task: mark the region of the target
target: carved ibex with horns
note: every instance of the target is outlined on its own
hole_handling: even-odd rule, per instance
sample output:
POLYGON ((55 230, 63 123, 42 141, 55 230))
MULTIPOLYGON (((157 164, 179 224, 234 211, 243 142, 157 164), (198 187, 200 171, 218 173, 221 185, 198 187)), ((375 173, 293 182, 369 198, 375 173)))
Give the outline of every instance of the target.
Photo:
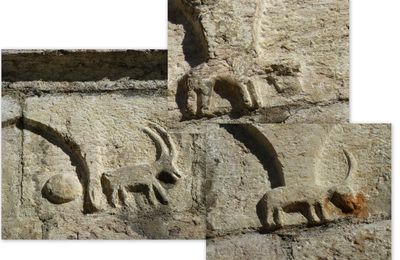
POLYGON ((115 208, 118 204, 127 205, 128 193, 133 192, 142 193, 147 199, 150 205, 154 205, 158 202, 162 204, 168 204, 169 200, 166 190, 159 182, 163 182, 167 185, 175 184, 178 179, 182 176, 176 165, 177 150, 171 137, 163 128, 153 123, 149 123, 149 127, 144 127, 142 131, 149 136, 157 146, 158 154, 157 160, 152 163, 141 164, 120 168, 111 172, 103 173, 101 180, 102 182, 103 190, 107 197, 108 203, 115 208))
POLYGON ((310 184, 287 187, 289 186, 279 187, 271 190, 266 193, 257 205, 257 213, 262 224, 264 230, 273 230, 281 228, 285 225, 283 220, 284 216, 284 212, 288 213, 299 212, 306 218, 309 225, 316 225, 324 223, 330 220, 330 216, 325 207, 326 203, 330 201, 334 206, 340 209, 344 213, 352 213, 360 207, 356 204, 357 198, 355 193, 351 187, 351 179, 357 170, 357 163, 354 157, 350 152, 343 150, 345 156, 348 164, 348 169, 347 176, 341 185, 337 185, 329 188, 319 186, 315 184, 310 184))

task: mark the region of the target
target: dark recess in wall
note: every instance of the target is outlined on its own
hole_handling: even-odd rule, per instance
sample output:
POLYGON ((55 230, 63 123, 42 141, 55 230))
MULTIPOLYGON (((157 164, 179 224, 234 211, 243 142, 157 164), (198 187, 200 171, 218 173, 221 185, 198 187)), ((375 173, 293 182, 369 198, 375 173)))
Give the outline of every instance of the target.
POLYGON ((31 50, 2 50, 2 81, 10 82, 21 81, 65 81, 69 82, 80 81, 96 81, 104 79, 115 80, 127 77, 134 80, 167 80, 167 50, 101 50, 53 50, 49 51, 31 50))

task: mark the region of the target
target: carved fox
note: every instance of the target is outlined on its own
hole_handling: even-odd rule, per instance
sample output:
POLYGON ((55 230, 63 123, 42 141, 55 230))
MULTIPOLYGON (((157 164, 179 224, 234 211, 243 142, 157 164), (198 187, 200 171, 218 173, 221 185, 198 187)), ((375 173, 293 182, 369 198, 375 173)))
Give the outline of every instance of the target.
POLYGON ((347 175, 344 181, 341 185, 337 185, 330 188, 322 187, 312 184, 302 185, 291 187, 279 187, 267 192, 257 205, 257 213, 264 230, 274 230, 284 227, 283 218, 283 213, 299 212, 306 218, 309 225, 316 225, 324 223, 330 220, 330 217, 324 206, 327 201, 331 201, 335 206, 339 208, 345 213, 349 213, 354 210, 358 205, 351 205, 352 200, 348 198, 355 198, 355 194, 353 190, 350 186, 350 182, 352 177, 357 170, 357 163, 353 155, 347 151, 343 149, 348 165, 348 170, 347 175))
POLYGON ((163 181, 173 185, 182 176, 175 163, 177 151, 172 139, 168 133, 159 126, 152 124, 154 131, 146 126, 143 130, 154 142, 157 146, 159 153, 158 159, 152 163, 148 164, 141 164, 120 168, 111 172, 103 173, 101 179, 103 190, 107 197, 108 203, 115 208, 119 203, 123 205, 127 205, 128 199, 128 192, 135 192, 143 194, 151 205, 155 205, 158 201, 162 204, 168 204, 169 200, 165 189, 159 182, 163 181))

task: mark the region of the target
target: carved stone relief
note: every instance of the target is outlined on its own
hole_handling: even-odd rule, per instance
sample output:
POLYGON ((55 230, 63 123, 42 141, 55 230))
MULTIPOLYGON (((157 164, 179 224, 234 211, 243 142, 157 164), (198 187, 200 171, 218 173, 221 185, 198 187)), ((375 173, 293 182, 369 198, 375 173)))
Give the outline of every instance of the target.
POLYGON ((295 2, 291 1, 267 1, 263 0, 243 1, 217 1, 169 0, 169 88, 173 90, 177 89, 177 101, 183 120, 220 117, 241 118, 243 122, 251 119, 263 122, 280 122, 288 120, 305 121, 308 117, 296 118, 298 113, 315 114, 308 110, 317 106, 321 111, 321 118, 315 120, 321 122, 338 122, 347 120, 346 112, 348 104, 348 1, 325 1, 317 3, 310 1, 295 2))
MULTIPOLYGON (((343 228, 348 232, 353 228, 361 237, 364 232, 382 232, 378 235, 388 239, 391 229, 383 231, 381 225, 386 225, 391 216, 390 205, 390 153, 390 125, 367 125, 345 124, 336 125, 310 124, 277 125, 271 124, 229 124, 209 126, 207 141, 209 145, 206 198, 207 216, 207 256, 211 259, 239 258, 249 256, 256 258, 272 257, 272 252, 278 253, 281 259, 290 258, 291 252, 297 244, 297 237, 302 234, 316 234, 327 232, 323 239, 338 240, 334 229, 343 228), (268 250, 261 249, 254 246, 259 240, 268 242, 268 250), (367 223, 377 223, 371 226, 367 223)), ((344 245, 339 250, 343 257, 349 249, 348 245, 344 245)), ((299 257, 311 252, 298 248, 296 252, 299 257)), ((388 253, 383 243, 378 246, 382 253, 388 253)), ((307 243, 306 235, 303 239, 299 244, 307 243)), ((309 241, 317 245, 318 241, 309 241)), ((352 236, 351 240, 358 239, 352 236)))
POLYGON ((361 249, 348 249, 336 232, 341 229, 354 244, 368 232, 376 232, 379 249, 385 256, 390 235, 390 127, 386 125, 346 125, 348 108, 348 1, 340 1, 224 1, 172 0, 169 4, 169 52, 120 50, 100 51, 71 50, 67 51, 7 51, 3 53, 2 109, 2 236, 6 239, 207 239, 208 259, 301 259, 310 254, 311 244, 324 250, 343 250, 344 257, 361 249), (323 241, 336 240, 340 247, 322 245, 317 241, 307 241, 307 234, 323 241))
MULTIPOLYGON (((39 51, 31 56, 23 53, 15 57, 7 53, 5 59, 22 71, 32 63, 25 63, 30 57, 40 64, 40 59, 51 60, 55 70, 62 70, 58 62, 71 66, 80 61, 91 78, 106 73, 107 69, 96 71, 99 62, 108 68, 109 77, 94 82, 80 81, 40 81, 35 79, 49 76, 46 71, 32 70, 31 74, 21 73, 28 81, 14 81, 18 75, 9 78, 10 82, 3 82, 2 124, 3 134, 3 193, 10 201, 3 204, 3 226, 2 233, 4 238, 57 239, 132 239, 155 238, 203 238, 205 233, 201 186, 202 170, 193 158, 202 153, 197 146, 202 140, 197 134, 184 128, 172 128, 173 116, 167 118, 164 108, 169 106, 166 91, 166 52, 112 52, 103 52, 98 56, 93 53, 39 51), (126 64, 126 66, 142 70, 118 70, 119 63, 112 59, 135 60, 135 64, 126 64), (119 76, 125 73, 127 78, 119 80, 119 76), (94 59, 92 63, 87 62, 88 57, 94 59), (24 222, 31 223, 22 228, 24 222), (148 64, 140 67, 140 62, 148 64)), ((63 75, 55 73, 55 80, 63 75)), ((15 69, 6 65, 6 71, 15 69)))

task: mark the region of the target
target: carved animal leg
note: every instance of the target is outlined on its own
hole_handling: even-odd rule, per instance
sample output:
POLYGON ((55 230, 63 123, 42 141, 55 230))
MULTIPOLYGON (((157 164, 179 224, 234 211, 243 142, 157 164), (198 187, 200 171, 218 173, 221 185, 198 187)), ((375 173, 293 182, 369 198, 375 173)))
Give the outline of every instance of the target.
POLYGON ((167 205, 168 203, 168 197, 166 193, 164 188, 156 181, 157 182, 154 182, 152 187, 153 191, 153 196, 155 196, 154 199, 157 198, 158 201, 162 204, 167 205))
POLYGON ((212 79, 205 79, 201 81, 189 78, 188 81, 188 90, 187 111, 192 115, 206 115, 211 114, 211 94, 215 81, 212 79))
POLYGON ((201 107, 199 108, 200 114, 205 116, 210 115, 212 115, 211 106, 211 93, 213 88, 214 82, 213 80, 207 80, 205 83, 205 85, 202 85, 201 97, 200 98, 201 103, 201 107))
POLYGON ((311 204, 307 204, 307 208, 305 210, 305 217, 307 218, 309 226, 310 225, 314 225, 319 223, 319 220, 317 214, 316 214, 314 206, 311 204))
POLYGON ((197 114, 197 110, 198 98, 199 98, 198 95, 195 90, 191 89, 193 90, 188 90, 188 95, 187 106, 186 108, 189 114, 193 116, 197 114))
POLYGON ((101 183, 103 191, 104 195, 105 194, 107 201, 112 207, 116 207, 117 198, 117 194, 118 190, 112 183, 111 179, 110 181, 110 176, 104 173, 101 178, 101 183))
POLYGON ((114 189, 116 188, 111 186, 110 189, 109 193, 108 194, 108 199, 107 197, 109 204, 113 207, 117 207, 118 197, 118 189, 114 189))
POLYGON ((127 205, 127 199, 128 195, 126 191, 123 187, 120 186, 118 190, 114 196, 115 196, 115 201, 117 201, 117 196, 118 198, 118 199, 124 207, 125 206, 127 205))
POLYGON ((269 225, 268 224, 267 213, 268 215, 267 199, 266 195, 264 195, 261 200, 257 203, 256 208, 256 212, 259 219, 262 225, 263 230, 264 229, 267 229, 269 225))
POLYGON ((240 93, 243 98, 243 101, 244 107, 248 109, 253 107, 253 104, 252 99, 247 86, 245 84, 241 83, 238 84, 238 85, 240 93))
POLYGON ((275 224, 275 228, 282 228, 283 226, 283 210, 280 208, 276 208, 274 209, 274 213, 273 215, 275 224))
POLYGON ((154 186, 149 186, 149 193, 146 197, 148 201, 149 204, 152 205, 156 205, 157 201, 157 199, 155 193, 154 186))
POLYGON ((262 228, 265 230, 272 230, 274 226, 273 217, 273 209, 267 206, 267 201, 265 197, 264 196, 257 205, 256 207, 257 213, 258 216, 262 225, 262 228))
POLYGON ((256 87, 252 81, 250 80, 249 79, 248 86, 248 92, 250 95, 252 99, 252 108, 256 109, 261 107, 263 106, 262 101, 256 87))
POLYGON ((267 208, 266 221, 267 229, 271 230, 274 229, 275 229, 275 224, 273 216, 274 214, 274 209, 272 208, 267 208))
MULTIPOLYGON (((118 195, 120 187, 116 187, 110 184, 107 186, 107 189, 106 194, 108 203, 113 207, 117 207, 119 203, 119 195, 118 195)), ((108 178, 107 181, 109 182, 108 178)))
POLYGON ((189 114, 193 115, 192 116, 205 113, 209 113, 210 106, 210 102, 209 97, 211 93, 214 83, 214 77, 210 75, 209 69, 207 64, 202 64, 197 67, 193 69, 187 77, 186 81, 187 89, 187 101, 186 108, 189 114))
POLYGON ((321 202, 318 202, 314 205, 315 209, 316 212, 318 216, 321 221, 321 223, 323 223, 327 222, 331 220, 329 214, 323 205, 323 202, 319 201, 321 202))

